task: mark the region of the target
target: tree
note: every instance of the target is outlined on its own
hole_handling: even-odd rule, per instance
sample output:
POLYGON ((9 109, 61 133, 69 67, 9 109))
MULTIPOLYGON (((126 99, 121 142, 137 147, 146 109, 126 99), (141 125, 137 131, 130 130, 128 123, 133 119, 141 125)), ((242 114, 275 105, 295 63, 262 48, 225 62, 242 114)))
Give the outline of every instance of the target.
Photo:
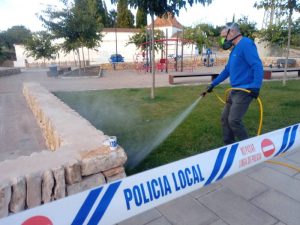
POLYGON ((96 6, 95 10, 96 10, 95 16, 97 19, 98 23, 104 24, 102 25, 105 27, 109 27, 107 26, 109 22, 109 21, 107 9, 105 2, 104 2, 101 0, 96 0, 95 3, 95 8, 96 6))
POLYGON ((53 35, 55 39, 63 38, 64 42, 62 45, 63 49, 67 52, 74 51, 78 54, 80 69, 81 67, 81 63, 79 51, 80 48, 83 49, 83 47, 92 48, 99 46, 102 38, 101 31, 103 27, 101 15, 99 13, 97 6, 97 0, 75 0, 74 4, 68 4, 68 0, 64 0, 64 9, 58 10, 52 7, 47 8, 43 13, 45 14, 40 17, 44 25, 53 35))
POLYGON ((14 26, 8 29, 7 28, 6 35, 8 39, 9 39, 12 44, 25 44, 26 42, 31 36, 32 35, 30 30, 26 28, 22 25, 18 25, 20 26, 14 26))
POLYGON ((203 46, 210 47, 215 46, 219 46, 219 41, 220 30, 217 29, 213 26, 209 24, 208 24, 203 23, 199 24, 194 27, 186 27, 184 30, 184 38, 190 40, 194 41, 196 44, 198 49, 201 50, 203 46))
POLYGON ((138 8, 136 15, 136 27, 138 28, 142 28, 146 26, 147 26, 147 15, 143 9, 142 8, 138 8))
POLYGON ((289 57, 289 53, 291 40, 291 36, 292 18, 294 11, 296 12, 300 12, 300 2, 296 0, 274 0, 270 1, 266 0, 260 0, 260 2, 256 2, 254 6, 257 8, 272 9, 270 8, 278 9, 278 15, 276 16, 286 16, 286 20, 288 25, 288 36, 286 52, 285 67, 285 69, 283 81, 283 86, 287 85, 286 84, 287 70, 287 62, 289 57))
POLYGON ((292 25, 292 27, 291 32, 292 30, 291 37, 291 46, 298 46, 299 48, 300 44, 300 16, 292 25))
POLYGON ((187 27, 184 29, 183 38, 186 39, 191 40, 196 43, 197 48, 198 48, 200 52, 201 50, 204 45, 210 47, 210 45, 208 41, 208 39, 205 32, 201 29, 199 25, 197 25, 197 26, 193 28, 191 27, 187 27))
MULTIPOLYGON (((152 31, 154 30, 154 17, 155 15, 159 17, 165 16, 169 15, 166 13, 170 13, 173 15, 178 15, 181 8, 186 7, 187 2, 191 7, 194 3, 200 3, 204 5, 207 4, 205 3, 209 4, 213 1, 211 0, 187 0, 189 1, 183 0, 132 0, 128 0, 128 4, 130 6, 128 7, 139 8, 145 9, 144 10, 147 15, 150 14, 151 18, 152 27, 152 31)), ((152 37, 151 36, 152 46, 152 79, 151 98, 154 99, 155 97, 154 93, 155 85, 155 64, 154 43, 154 32, 152 32, 152 37)), ((112 3, 117 3, 122 0, 111 0, 112 3)))
POLYGON ((25 44, 27 40, 32 36, 31 31, 20 25, 21 26, 14 26, 6 30, 7 31, 0 32, 0 63, 4 62, 6 60, 16 60, 16 56, 15 51, 14 44, 25 44))
POLYGON ((108 23, 107 27, 115 27, 116 24, 114 23, 116 23, 117 11, 113 9, 114 10, 110 10, 108 14, 108 23))
POLYGON ((288 36, 288 25, 286 21, 279 21, 278 23, 270 25, 265 29, 262 29, 260 32, 261 39, 270 43, 273 44, 280 45, 278 46, 282 47, 287 44, 288 36))
POLYGON ((33 34, 30 39, 28 39, 26 45, 25 43, 26 56, 29 57, 33 57, 37 60, 38 59, 43 59, 45 63, 46 58, 47 60, 55 58, 54 55, 56 55, 58 50, 58 47, 52 44, 52 38, 51 34, 50 34, 45 31, 41 31, 33 34))
POLYGON ((258 30, 256 28, 256 23, 254 22, 250 22, 246 16, 244 16, 239 19, 238 18, 237 24, 239 25, 242 35, 251 38, 253 40, 254 40, 257 34, 258 30))
POLYGON ((117 27, 120 28, 133 28, 134 26, 134 17, 130 10, 128 8, 127 0, 120 0, 118 1, 117 10, 117 27))
MULTIPOLYGON (((141 28, 141 31, 130 37, 128 42, 125 44, 135 44, 135 46, 139 49, 143 50, 147 47, 149 46, 149 40, 151 40, 151 38, 149 32, 146 31, 148 30, 144 27, 145 28, 141 28)), ((159 40, 163 38, 165 38, 164 33, 160 30, 155 30, 154 33, 154 38, 155 40, 159 40)), ((154 47, 156 51, 162 48, 162 43, 158 42, 160 43, 155 43, 155 47, 154 47)))
POLYGON ((0 64, 7 60, 14 60, 16 59, 15 52, 13 44, 8 41, 6 36, 6 32, 1 32, 0 35, 0 64))

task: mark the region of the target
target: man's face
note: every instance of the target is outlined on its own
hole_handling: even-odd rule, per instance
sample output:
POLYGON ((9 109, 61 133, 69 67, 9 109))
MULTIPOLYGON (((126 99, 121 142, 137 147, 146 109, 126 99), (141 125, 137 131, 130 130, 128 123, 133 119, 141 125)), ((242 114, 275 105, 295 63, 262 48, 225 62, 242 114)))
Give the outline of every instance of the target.
POLYGON ((224 28, 221 32, 221 38, 225 38, 226 40, 230 40, 234 38, 236 36, 236 32, 234 30, 226 28, 224 28))

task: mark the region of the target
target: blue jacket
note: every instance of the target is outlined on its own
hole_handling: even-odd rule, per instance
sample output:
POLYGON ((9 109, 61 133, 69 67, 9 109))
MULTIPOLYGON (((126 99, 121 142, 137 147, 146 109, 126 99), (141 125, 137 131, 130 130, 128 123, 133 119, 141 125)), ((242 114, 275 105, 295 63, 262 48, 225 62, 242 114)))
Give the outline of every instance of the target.
POLYGON ((257 49, 255 43, 250 39, 244 36, 233 49, 230 54, 228 62, 223 71, 219 75, 212 83, 213 87, 217 85, 229 77, 231 86, 235 88, 246 88, 244 89, 253 88, 260 89, 262 84, 263 76, 263 66, 261 61, 258 55, 257 49))

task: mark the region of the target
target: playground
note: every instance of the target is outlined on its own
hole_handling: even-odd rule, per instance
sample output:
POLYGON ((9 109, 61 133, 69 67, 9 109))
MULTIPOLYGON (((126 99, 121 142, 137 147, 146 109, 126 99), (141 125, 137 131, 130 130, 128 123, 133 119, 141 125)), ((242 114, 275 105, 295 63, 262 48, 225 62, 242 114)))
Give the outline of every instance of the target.
MULTIPOLYGON (((198 67, 203 66, 210 67, 214 66, 221 65, 221 61, 217 62, 217 54, 212 52, 209 48, 204 52, 200 55, 197 47, 193 41, 176 37, 178 38, 167 38, 156 40, 154 40, 155 49, 155 68, 156 72, 160 73, 179 72, 192 72, 198 67)), ((143 42, 140 48, 143 51, 138 52, 133 56, 134 66, 135 70, 140 73, 144 72, 145 73, 151 72, 152 68, 152 59, 151 42, 143 42)))

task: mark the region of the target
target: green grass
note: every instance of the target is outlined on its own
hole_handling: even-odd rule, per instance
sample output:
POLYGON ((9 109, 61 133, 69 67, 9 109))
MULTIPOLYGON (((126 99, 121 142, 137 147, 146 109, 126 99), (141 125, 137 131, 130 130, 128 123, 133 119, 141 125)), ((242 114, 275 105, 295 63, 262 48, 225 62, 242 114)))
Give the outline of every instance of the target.
MULTIPOLYGON (((150 147, 156 139, 162 136, 168 126, 188 107, 198 98, 200 92, 205 86, 178 86, 170 88, 156 88, 156 97, 154 101, 149 98, 150 93, 150 89, 129 89, 96 91, 74 92, 60 92, 54 93, 60 98, 80 114, 87 119, 96 127, 109 135, 116 135, 118 138, 118 142, 125 150, 128 156, 127 173, 132 174, 174 161, 212 149, 222 146, 222 137, 220 120, 223 104, 212 94, 202 99, 194 109, 180 125, 160 144, 153 149, 145 150, 145 147, 150 147), (139 154, 144 152, 149 155, 142 161, 140 160, 146 156, 139 154), (131 167, 138 162, 141 162, 134 168, 131 167)), ((264 110, 264 119, 262 133, 264 133, 294 124, 299 123, 300 105, 300 81, 294 80, 288 82, 287 86, 283 87, 280 81, 265 82, 261 91, 261 98, 263 102, 264 110)), ((248 129, 250 136, 255 136, 257 131, 259 120, 259 108, 257 102, 253 101, 245 117, 245 125, 248 129)), ((215 92, 222 96, 229 86, 225 85, 221 85, 215 89, 215 92)))

